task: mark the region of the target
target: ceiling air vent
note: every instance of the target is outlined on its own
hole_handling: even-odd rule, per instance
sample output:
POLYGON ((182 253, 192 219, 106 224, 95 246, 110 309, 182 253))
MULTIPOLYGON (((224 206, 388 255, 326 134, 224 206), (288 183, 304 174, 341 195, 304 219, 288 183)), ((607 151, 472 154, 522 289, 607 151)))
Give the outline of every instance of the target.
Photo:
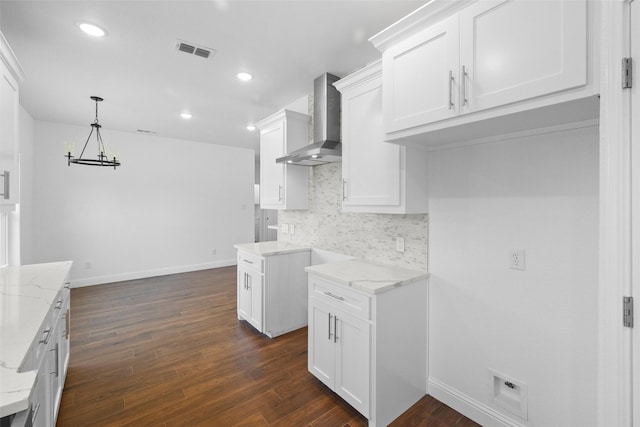
POLYGON ((198 56, 207 59, 212 58, 216 51, 213 49, 180 40, 178 40, 176 46, 177 50, 188 54, 198 56))

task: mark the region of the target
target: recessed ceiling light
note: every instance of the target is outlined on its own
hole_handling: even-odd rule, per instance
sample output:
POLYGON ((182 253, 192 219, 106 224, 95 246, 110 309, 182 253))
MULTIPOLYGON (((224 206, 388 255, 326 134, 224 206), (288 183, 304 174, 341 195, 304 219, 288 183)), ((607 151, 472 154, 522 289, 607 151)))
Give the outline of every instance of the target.
POLYGON ((255 131, 256 129, 257 128, 253 125, 247 125, 246 128, 248 131, 255 131))
POLYGON ((243 81, 248 81, 252 79, 253 77, 254 76, 249 73, 245 72, 241 72, 237 74, 237 78, 243 81))
POLYGON ((181 117, 184 119, 191 119, 192 117, 192 115, 191 114, 187 112, 183 112, 182 114, 181 112, 181 117))
POLYGON ((97 37, 102 37, 106 35, 106 31, 102 28, 94 24, 92 24, 84 22, 78 22, 77 24, 80 29, 84 32, 92 36, 97 37))

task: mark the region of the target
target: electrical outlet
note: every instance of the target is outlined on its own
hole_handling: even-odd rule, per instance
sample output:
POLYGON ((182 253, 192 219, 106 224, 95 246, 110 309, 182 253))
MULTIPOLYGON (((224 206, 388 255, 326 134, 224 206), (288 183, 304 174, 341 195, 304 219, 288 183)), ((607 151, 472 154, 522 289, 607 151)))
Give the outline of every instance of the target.
POLYGON ((280 227, 282 233, 287 234, 289 233, 289 225, 287 224, 281 224, 280 227))
POLYGON ((525 250, 523 249, 512 249, 510 252, 510 269, 520 270, 523 271, 526 269, 526 265, 525 250))
POLYGON ((405 239, 402 237, 397 237, 395 238, 396 246, 396 251, 400 252, 404 252, 405 250, 405 239))
POLYGON ((87 270, 92 269, 92 263, 89 261, 88 261, 84 263, 84 269, 87 270))
POLYGON ((217 250, 215 249, 216 248, 212 249, 211 253, 213 254, 211 255, 215 255, 217 254, 217 250))

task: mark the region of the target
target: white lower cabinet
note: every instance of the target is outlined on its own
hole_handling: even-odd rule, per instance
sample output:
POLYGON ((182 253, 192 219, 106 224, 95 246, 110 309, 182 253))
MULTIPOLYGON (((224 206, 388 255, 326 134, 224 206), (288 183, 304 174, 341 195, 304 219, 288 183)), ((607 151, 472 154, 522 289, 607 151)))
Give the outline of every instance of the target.
POLYGON ((309 340, 309 370, 326 385, 333 390, 352 406, 365 416, 369 416, 369 403, 370 377, 369 360, 371 336, 371 322, 367 319, 360 318, 350 315, 331 304, 327 304, 315 298, 310 298, 309 303, 310 317, 309 340))
POLYGON ((298 250, 288 250, 283 253, 281 248, 273 251, 262 250, 278 244, 278 242, 261 242, 263 243, 234 245, 238 249, 237 270, 237 313, 238 319, 245 320, 257 330, 271 338, 298 329, 307 325, 307 297, 306 274, 303 269, 310 265, 311 253, 309 248, 298 250))
POLYGON ((386 426, 426 394, 426 305, 426 280, 421 280, 380 293, 367 293, 315 275, 308 269, 309 276, 308 370, 328 387, 369 420, 369 426, 386 426))

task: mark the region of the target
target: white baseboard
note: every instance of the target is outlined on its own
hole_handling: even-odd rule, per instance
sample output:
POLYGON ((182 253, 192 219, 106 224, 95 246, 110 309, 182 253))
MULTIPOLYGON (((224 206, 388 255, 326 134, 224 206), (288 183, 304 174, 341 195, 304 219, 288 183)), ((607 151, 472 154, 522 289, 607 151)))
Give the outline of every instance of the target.
POLYGON ((139 271, 117 274, 92 277, 74 280, 71 280, 71 288, 90 286, 146 278, 181 273, 209 269, 229 266, 238 264, 235 258, 234 259, 198 264, 171 267, 149 270, 139 271))
POLYGON ((438 380, 430 377, 428 381, 428 394, 459 412, 469 418, 485 427, 525 427, 525 425, 513 420, 500 412, 474 399, 438 380))

